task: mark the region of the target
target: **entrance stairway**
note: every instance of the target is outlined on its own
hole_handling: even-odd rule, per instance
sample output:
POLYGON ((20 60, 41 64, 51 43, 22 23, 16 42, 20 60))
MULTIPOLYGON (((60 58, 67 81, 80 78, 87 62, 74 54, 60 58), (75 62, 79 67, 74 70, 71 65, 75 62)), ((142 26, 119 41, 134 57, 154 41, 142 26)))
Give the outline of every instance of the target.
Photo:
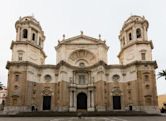
POLYGON ((114 116, 158 116, 161 114, 149 114, 144 112, 138 111, 116 111, 100 112, 84 112, 86 111, 82 112, 81 111, 79 112, 23 112, 13 115, 8 115, 6 116, 19 117, 99 117, 114 116))

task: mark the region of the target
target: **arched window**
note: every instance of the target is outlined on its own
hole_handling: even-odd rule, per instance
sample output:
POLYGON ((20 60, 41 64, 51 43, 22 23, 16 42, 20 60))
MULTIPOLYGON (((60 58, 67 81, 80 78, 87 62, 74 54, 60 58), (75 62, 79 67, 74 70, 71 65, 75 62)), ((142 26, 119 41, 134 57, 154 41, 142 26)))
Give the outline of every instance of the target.
POLYGON ((136 34, 137 38, 141 38, 141 29, 139 28, 136 29, 136 34))
POLYGON ((79 75, 79 84, 85 84, 85 75, 79 75))
POLYGON ((78 65, 83 68, 84 66, 85 68, 85 64, 82 62, 78 65))
POLYGON ((19 75, 17 73, 15 76, 15 81, 19 81, 19 75))
POLYGON ((132 40, 132 35, 133 34, 129 33, 129 40, 132 40))
POLYGON ((35 33, 33 33, 32 36, 32 40, 35 40, 35 33))
POLYGON ((146 84, 148 85, 145 85, 145 88, 148 89, 150 88, 150 85, 146 84))
POLYGON ((16 86, 15 84, 14 89, 17 90, 18 88, 17 84, 16 86))
POLYGON ((149 81, 149 75, 144 75, 144 80, 145 82, 149 81))
POLYGON ((23 38, 27 38, 28 36, 28 31, 29 30, 25 29, 23 31, 23 38))

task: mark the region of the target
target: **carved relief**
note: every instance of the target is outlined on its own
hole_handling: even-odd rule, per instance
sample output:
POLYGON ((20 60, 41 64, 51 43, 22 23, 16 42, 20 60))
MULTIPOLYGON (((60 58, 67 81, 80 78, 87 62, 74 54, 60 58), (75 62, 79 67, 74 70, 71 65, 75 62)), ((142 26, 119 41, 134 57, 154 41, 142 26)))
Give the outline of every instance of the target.
POLYGON ((119 87, 114 87, 112 90, 112 95, 121 95, 122 92, 119 87))
POLYGON ((52 95, 52 92, 49 87, 45 87, 42 92, 43 95, 48 96, 52 95))
POLYGON ((73 61, 77 61, 79 59, 84 59, 88 61, 93 61, 95 58, 95 56, 90 52, 86 50, 78 50, 74 52, 70 55, 69 59, 73 61))

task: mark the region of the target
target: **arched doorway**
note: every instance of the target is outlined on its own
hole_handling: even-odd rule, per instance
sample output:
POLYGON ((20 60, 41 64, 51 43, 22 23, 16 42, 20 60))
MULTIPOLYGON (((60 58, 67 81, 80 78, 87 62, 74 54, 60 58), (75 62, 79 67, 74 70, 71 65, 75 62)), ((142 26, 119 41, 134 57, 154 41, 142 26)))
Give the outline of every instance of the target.
POLYGON ((80 110, 78 109, 83 110, 87 110, 87 95, 84 93, 79 93, 77 96, 77 109, 80 110))

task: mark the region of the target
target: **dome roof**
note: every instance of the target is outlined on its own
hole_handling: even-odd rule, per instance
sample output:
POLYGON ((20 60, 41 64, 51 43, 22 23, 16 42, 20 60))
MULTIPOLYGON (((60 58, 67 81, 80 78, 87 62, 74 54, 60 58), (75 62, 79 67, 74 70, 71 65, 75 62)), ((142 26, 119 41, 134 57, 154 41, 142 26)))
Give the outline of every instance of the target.
POLYGON ((16 21, 15 26, 17 29, 17 25, 20 24, 29 24, 30 23, 36 26, 37 26, 42 30, 39 22, 32 16, 26 16, 24 17, 20 17, 19 20, 16 21))
POLYGON ((128 25, 132 23, 137 23, 135 22, 140 23, 145 23, 143 22, 147 23, 147 28, 148 26, 148 22, 145 18, 143 15, 143 17, 135 15, 133 15, 129 17, 124 23, 122 29, 128 25))
POLYGON ((26 16, 24 17, 19 19, 20 22, 31 21, 32 21, 37 24, 39 24, 39 22, 32 16, 26 16))

